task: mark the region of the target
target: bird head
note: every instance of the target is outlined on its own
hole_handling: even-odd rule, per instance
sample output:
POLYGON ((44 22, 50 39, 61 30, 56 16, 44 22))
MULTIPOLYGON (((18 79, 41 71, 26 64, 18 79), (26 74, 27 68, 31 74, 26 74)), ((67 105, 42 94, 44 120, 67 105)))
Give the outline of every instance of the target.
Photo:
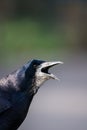
POLYGON ((50 73, 49 72, 49 68, 50 68, 55 65, 62 64, 64 63, 60 61, 46 62, 48 61, 37 60, 33 60, 29 62, 24 66, 27 68, 25 72, 26 79, 29 81, 29 84, 32 84, 32 87, 34 91, 37 91, 40 86, 47 80, 51 79, 55 79, 59 80, 54 74, 50 73), (33 83, 30 83, 31 82, 33 83))

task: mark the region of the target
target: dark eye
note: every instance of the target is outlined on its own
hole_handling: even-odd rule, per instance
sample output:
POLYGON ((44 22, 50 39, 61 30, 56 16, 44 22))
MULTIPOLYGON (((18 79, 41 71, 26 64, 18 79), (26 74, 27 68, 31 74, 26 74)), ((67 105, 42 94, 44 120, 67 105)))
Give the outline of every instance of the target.
POLYGON ((33 66, 35 69, 37 67, 35 63, 33 66))

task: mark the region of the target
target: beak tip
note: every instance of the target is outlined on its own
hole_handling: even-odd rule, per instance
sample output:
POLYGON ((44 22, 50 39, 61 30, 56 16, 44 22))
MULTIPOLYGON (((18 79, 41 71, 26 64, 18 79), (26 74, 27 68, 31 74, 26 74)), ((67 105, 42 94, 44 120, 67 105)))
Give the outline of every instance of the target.
POLYGON ((64 64, 64 62, 60 61, 57 62, 60 64, 64 64))

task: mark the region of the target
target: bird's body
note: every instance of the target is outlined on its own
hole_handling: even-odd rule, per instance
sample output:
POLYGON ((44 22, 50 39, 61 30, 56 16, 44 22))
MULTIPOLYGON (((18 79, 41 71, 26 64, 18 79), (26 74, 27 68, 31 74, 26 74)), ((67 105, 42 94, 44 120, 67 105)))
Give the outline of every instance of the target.
POLYGON ((21 124, 24 120, 27 114, 29 107, 34 95, 35 95, 39 87, 43 82, 51 77, 52 78, 55 78, 55 76, 53 77, 54 76, 48 73, 49 66, 50 67, 54 65, 62 62, 54 62, 54 64, 51 63, 52 62, 48 62, 37 60, 32 60, 16 71, 5 77, 0 80, 0 130, 17 130, 17 129, 21 124), (49 65, 46 65, 46 63, 50 63, 49 65), (49 76, 47 75, 49 74, 49 76))
POLYGON ((19 84, 19 80, 17 81, 16 82, 13 78, 13 81, 11 77, 12 77, 12 75, 13 75, 14 77, 14 74, 11 74, 9 78, 9 75, 6 79, 2 79, 0 89, 0 130, 16 130, 18 128, 25 118, 30 104, 34 94, 33 93, 32 91, 31 93, 27 90, 22 90, 19 88, 17 88, 17 85, 18 83, 20 87, 21 83, 21 81, 19 84), (6 83, 2 83, 3 80, 4 82, 4 80, 8 81, 6 83), (15 81, 16 83, 16 84, 14 83, 15 81))

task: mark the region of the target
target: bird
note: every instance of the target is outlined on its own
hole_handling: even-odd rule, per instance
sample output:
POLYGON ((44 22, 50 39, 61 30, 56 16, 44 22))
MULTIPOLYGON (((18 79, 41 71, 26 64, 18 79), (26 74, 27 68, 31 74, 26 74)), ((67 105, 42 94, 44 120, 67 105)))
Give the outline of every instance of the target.
POLYGON ((49 68, 55 65, 62 64, 64 63, 60 61, 54 61, 50 62, 42 60, 33 59, 31 60, 30 60, 21 67, 18 69, 9 74, 4 77, 0 79, 0 130, 17 130, 24 120, 26 118, 29 107, 34 96, 37 92, 40 87, 46 80, 53 79, 59 79, 53 74, 49 73, 49 68))

